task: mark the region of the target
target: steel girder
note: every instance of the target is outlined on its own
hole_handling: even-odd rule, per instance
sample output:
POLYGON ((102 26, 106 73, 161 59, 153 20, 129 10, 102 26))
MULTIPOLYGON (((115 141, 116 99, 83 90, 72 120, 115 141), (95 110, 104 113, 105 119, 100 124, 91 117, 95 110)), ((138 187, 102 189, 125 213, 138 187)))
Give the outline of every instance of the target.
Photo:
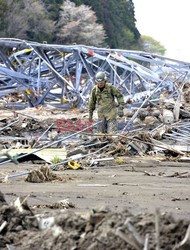
POLYGON ((49 102, 53 104, 68 108, 69 106, 85 107, 88 101, 91 90, 94 84, 94 75, 99 71, 105 71, 109 81, 115 86, 121 89, 125 99, 132 99, 133 103, 142 103, 146 98, 151 96, 151 100, 157 100, 164 89, 172 95, 179 96, 181 88, 189 78, 190 68, 190 63, 172 59, 145 52, 91 47, 80 45, 65 45, 43 44, 16 39, 0 38, 0 97, 2 98, 6 95, 12 93, 22 93, 31 106, 35 106, 49 102))

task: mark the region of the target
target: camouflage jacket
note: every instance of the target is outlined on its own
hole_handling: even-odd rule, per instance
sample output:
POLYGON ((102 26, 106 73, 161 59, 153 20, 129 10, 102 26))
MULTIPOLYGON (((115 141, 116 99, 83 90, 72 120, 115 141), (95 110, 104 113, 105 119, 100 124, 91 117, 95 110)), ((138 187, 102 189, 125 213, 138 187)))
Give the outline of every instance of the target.
POLYGON ((105 114, 110 112, 116 109, 116 105, 114 99, 116 96, 118 104, 123 106, 124 104, 123 96, 118 89, 114 87, 111 83, 106 83, 104 88, 103 91, 100 90, 96 84, 92 90, 92 92, 89 103, 89 113, 93 113, 94 109, 95 110, 97 104, 98 110, 98 114, 105 114))

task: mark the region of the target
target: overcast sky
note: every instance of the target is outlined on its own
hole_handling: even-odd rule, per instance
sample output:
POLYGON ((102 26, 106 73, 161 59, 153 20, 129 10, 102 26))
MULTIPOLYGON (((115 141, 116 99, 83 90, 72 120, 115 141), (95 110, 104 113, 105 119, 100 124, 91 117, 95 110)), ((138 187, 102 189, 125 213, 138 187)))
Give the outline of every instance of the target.
POLYGON ((166 56, 180 60, 190 62, 190 0, 133 0, 135 7, 135 16, 137 21, 136 24, 139 31, 142 35, 147 35, 152 37, 161 43, 167 49, 166 56))

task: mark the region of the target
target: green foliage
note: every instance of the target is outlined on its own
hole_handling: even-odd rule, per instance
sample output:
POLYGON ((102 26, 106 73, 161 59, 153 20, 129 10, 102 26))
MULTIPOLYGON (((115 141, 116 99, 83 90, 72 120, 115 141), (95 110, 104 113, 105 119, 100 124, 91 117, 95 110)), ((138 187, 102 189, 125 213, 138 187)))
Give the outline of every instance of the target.
POLYGON ((142 35, 141 38, 141 45, 143 50, 149 52, 149 53, 153 53, 161 55, 164 55, 166 51, 165 47, 158 41, 151 37, 150 36, 142 35))
POLYGON ((120 38, 119 41, 122 47, 124 47, 126 44, 127 42, 128 46, 128 47, 133 48, 135 47, 133 46, 135 43, 135 37, 133 32, 126 27, 126 28, 123 29, 123 34, 120 38))
POLYGON ((63 161, 60 157, 56 156, 54 156, 54 158, 50 161, 54 164, 55 164, 59 163, 63 161))
POLYGON ((136 22, 134 14, 134 5, 132 0, 100 0, 96 1, 86 0, 71 0, 79 5, 83 4, 91 6, 94 11, 95 11, 98 18, 98 22, 103 24, 107 36, 106 43, 112 48, 134 49, 134 48, 138 47, 138 41, 140 37, 140 34, 136 27, 135 22, 136 22))
POLYGON ((63 0, 43 0, 43 2, 45 6, 47 11, 48 11, 49 15, 50 18, 55 21, 57 20, 59 15, 60 7, 63 2, 63 0))

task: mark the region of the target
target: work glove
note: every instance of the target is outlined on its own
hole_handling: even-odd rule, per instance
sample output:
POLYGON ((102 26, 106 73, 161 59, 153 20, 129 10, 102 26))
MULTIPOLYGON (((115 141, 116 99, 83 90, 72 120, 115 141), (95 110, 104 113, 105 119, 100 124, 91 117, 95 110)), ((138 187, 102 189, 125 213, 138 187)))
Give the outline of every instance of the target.
POLYGON ((123 117, 124 115, 123 108, 124 107, 120 106, 118 108, 118 115, 119 117, 123 117))
POLYGON ((93 113, 90 112, 89 115, 89 121, 92 122, 93 120, 93 113))

